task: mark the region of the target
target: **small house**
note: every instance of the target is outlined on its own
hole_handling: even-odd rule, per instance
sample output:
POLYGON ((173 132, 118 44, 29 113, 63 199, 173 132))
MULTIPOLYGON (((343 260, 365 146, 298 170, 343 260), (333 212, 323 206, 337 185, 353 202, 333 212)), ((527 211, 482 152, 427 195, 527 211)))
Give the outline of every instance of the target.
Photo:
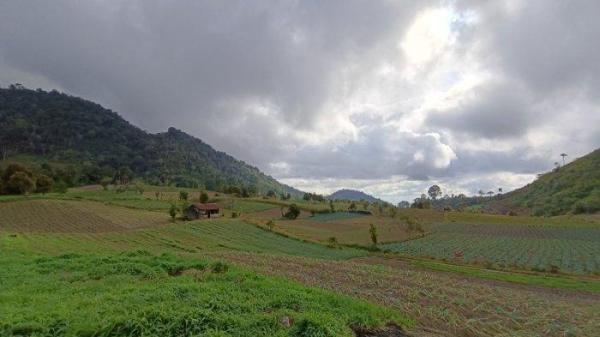
POLYGON ((219 205, 215 203, 196 203, 191 205, 185 210, 184 214, 185 218, 189 219, 189 220, 205 218, 212 218, 219 217, 219 205))

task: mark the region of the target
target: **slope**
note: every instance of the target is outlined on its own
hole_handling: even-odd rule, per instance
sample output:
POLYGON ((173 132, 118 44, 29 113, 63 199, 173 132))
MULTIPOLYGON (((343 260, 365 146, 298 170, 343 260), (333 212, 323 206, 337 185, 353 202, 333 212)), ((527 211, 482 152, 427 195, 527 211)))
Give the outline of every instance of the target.
POLYGON ((232 185, 254 187, 263 192, 270 190, 300 194, 298 190, 282 184, 253 167, 213 148, 200 140, 173 128, 164 133, 150 134, 131 124, 114 112, 90 101, 53 91, 33 90, 11 87, 0 91, 0 159, 25 154, 43 157, 50 160, 79 165, 89 165, 109 172, 126 167, 148 182, 159 184, 171 184, 183 187, 203 186, 214 191, 232 185))
POLYGON ((531 208, 534 215, 557 215, 571 213, 595 213, 600 211, 600 148, 562 167, 541 175, 534 182, 512 192, 506 194, 497 202, 503 204, 531 208))

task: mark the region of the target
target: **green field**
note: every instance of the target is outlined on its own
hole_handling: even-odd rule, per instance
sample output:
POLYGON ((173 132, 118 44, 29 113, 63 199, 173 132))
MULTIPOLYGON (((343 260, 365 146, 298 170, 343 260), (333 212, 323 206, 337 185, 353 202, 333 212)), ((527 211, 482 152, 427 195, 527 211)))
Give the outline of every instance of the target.
POLYGON ((265 276, 205 258, 168 255, 156 256, 144 251, 108 255, 81 255, 71 254, 41 257, 36 255, 4 254, 0 257, 0 277, 2 284, 0 291, 0 335, 5 336, 248 336, 353 336, 352 326, 381 326, 390 321, 409 326, 412 322, 397 312, 323 290, 305 287, 291 281, 265 276), (281 323, 284 318, 295 323, 292 327, 281 323))
POLYGON ((383 244, 382 249, 413 256, 436 258, 459 262, 476 263, 482 265, 492 265, 502 268, 516 268, 539 271, 557 271, 580 273, 600 273, 600 228, 543 226, 539 225, 505 225, 483 224, 476 225, 451 223, 437 226, 433 226, 432 233, 422 238, 399 243, 383 244))

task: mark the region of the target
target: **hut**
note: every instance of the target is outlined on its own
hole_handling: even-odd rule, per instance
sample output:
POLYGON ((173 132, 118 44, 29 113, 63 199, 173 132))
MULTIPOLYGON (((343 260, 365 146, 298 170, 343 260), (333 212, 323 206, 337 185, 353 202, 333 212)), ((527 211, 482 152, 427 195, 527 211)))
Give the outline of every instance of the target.
POLYGON ((219 205, 215 203, 194 203, 187 208, 184 213, 185 217, 190 220, 196 219, 207 218, 212 218, 219 217, 219 205))

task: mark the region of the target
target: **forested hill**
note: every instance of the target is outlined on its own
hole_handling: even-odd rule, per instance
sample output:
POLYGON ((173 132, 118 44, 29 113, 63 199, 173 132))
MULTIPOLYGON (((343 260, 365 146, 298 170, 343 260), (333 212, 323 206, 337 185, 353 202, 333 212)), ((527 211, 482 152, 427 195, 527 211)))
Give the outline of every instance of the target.
POLYGON ((348 189, 342 189, 333 193, 327 197, 327 199, 336 200, 336 199, 343 200, 347 200, 358 201, 363 200, 368 201, 372 203, 383 203, 383 201, 361 191, 348 189))
POLYGON ((89 101, 54 91, 31 90, 13 86, 7 89, 0 89, 0 159, 12 158, 16 155, 32 155, 56 162, 67 163, 79 167, 83 166, 94 167, 106 174, 119 169, 130 169, 135 176, 153 184, 169 184, 184 187, 200 186, 213 190, 225 189, 229 186, 254 187, 263 192, 271 190, 281 193, 299 194, 299 191, 278 182, 273 178, 264 174, 256 168, 214 149, 202 141, 174 128, 169 128, 166 133, 150 134, 131 124, 115 113, 89 101))
POLYGON ((600 211, 600 148, 561 167, 557 168, 551 172, 540 175, 536 181, 524 187, 503 195, 500 202, 505 204, 509 203, 518 206, 531 208, 534 215, 556 215, 570 213, 595 213, 600 211))

